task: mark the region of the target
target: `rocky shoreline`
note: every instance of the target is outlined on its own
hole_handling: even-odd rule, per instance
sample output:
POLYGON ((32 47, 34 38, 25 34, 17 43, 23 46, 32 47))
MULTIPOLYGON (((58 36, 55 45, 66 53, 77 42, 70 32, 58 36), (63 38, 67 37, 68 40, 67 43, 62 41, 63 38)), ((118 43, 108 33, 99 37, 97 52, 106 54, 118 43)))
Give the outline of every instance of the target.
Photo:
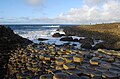
MULTIPOLYGON (((0 26, 0 64, 1 62, 0 71, 1 69, 0 75, 0 79, 46 79, 119 79, 120 77, 120 51, 111 50, 101 49, 99 47, 95 50, 91 50, 89 47, 90 50, 87 50, 88 46, 87 43, 91 44, 95 44, 93 43, 93 39, 90 38, 92 37, 85 37, 85 39, 78 40, 76 39, 77 42, 80 42, 84 44, 85 45, 82 46, 87 48, 85 50, 78 49, 73 46, 68 44, 64 45, 58 46, 54 44, 48 44, 40 42, 39 44, 32 43, 32 42, 17 35, 9 28, 3 27, 5 26, 0 26)), ((65 37, 64 39, 60 39, 63 41, 66 41, 65 37)), ((71 30, 66 30, 69 31, 68 33, 66 32, 66 34, 70 33, 70 31, 71 30)), ((58 38, 60 34, 56 34, 58 38)), ((71 39, 70 41, 76 41, 72 39, 71 39)), ((41 39, 39 40, 43 40, 45 39, 41 39)), ((67 28, 69 29, 72 27, 67 28)))
POLYGON ((85 25, 70 27, 64 27, 62 28, 67 36, 75 36, 84 37, 91 38, 95 40, 102 40, 105 42, 100 43, 95 46, 96 47, 91 49, 97 49, 101 48, 111 50, 111 49, 114 50, 120 50, 120 28, 119 30, 120 23, 111 23, 109 24, 103 24, 89 25, 85 25))
POLYGON ((42 43, 38 44, 31 44, 27 46, 25 47, 27 48, 18 48, 11 53, 8 65, 8 71, 11 72, 7 74, 6 77, 6 78, 17 79, 119 79, 120 77, 120 53, 119 51, 107 50, 99 49, 96 51, 84 51, 77 49, 74 48, 70 46, 64 46, 58 47, 54 45, 44 44, 46 43, 42 43))

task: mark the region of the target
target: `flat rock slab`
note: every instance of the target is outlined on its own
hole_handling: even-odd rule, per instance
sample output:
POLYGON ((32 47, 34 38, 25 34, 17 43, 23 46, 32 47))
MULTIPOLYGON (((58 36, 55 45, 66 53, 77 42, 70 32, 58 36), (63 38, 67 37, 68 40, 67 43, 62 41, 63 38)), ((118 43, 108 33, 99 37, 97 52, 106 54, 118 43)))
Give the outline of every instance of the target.
POLYGON ((65 63, 67 64, 63 64, 64 69, 74 69, 75 68, 75 64, 73 63, 65 63))
POLYGON ((69 75, 68 75, 65 73, 58 73, 54 75, 53 78, 54 79, 70 79, 69 75))
POLYGON ((83 73, 79 70, 77 69, 69 69, 65 71, 69 74, 75 74, 79 75, 83 73))
POLYGON ((46 75, 42 75, 41 74, 40 79, 53 79, 53 75, 47 74, 46 75))

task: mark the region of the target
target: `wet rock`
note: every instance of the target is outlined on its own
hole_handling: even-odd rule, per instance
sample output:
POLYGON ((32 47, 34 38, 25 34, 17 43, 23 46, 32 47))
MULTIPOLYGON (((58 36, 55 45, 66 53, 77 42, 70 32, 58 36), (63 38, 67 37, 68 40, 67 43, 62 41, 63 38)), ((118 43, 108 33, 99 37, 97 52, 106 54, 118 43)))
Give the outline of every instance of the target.
POLYGON ((72 57, 67 57, 65 58, 64 58, 66 63, 70 63, 74 60, 73 59, 72 57))
POLYGON ((56 70, 63 70, 63 68, 64 70, 63 65, 58 65, 60 66, 56 66, 56 70))
POLYGON ((82 63, 83 60, 83 56, 81 55, 77 55, 73 56, 73 61, 78 63, 82 63))
POLYGON ((80 79, 90 79, 90 77, 86 76, 81 76, 80 79))
POLYGON ((101 43, 97 43, 92 49, 94 50, 101 49, 105 49, 105 47, 104 42, 99 42, 101 43))
POLYGON ((112 72, 107 71, 103 73, 102 76, 103 78, 114 79, 118 79, 117 74, 112 73, 112 72))
POLYGON ((61 41, 73 41, 75 40, 71 37, 64 37, 59 40, 61 41))
POLYGON ((97 65, 98 66, 99 65, 99 61, 98 58, 93 58, 90 60, 90 64, 93 65, 97 65))
POLYGON ((110 70, 109 71, 116 74, 120 74, 120 69, 117 67, 112 67, 108 69, 110 70))
POLYGON ((80 77, 78 75, 74 74, 73 74, 69 76, 70 78, 71 79, 80 79, 80 77))
POLYGON ((85 39, 81 39, 78 41, 82 44, 86 43, 90 43, 92 46, 94 43, 93 39, 89 37, 85 37, 85 39))
POLYGON ((92 49, 92 45, 89 43, 82 43, 81 46, 81 48, 90 49, 92 49))
POLYGON ((53 37, 59 37, 66 36, 64 34, 56 33, 51 36, 53 37))
POLYGON ((63 64, 64 69, 74 69, 75 68, 75 64, 73 63, 65 63, 67 64, 63 64))
POLYGON ((43 38, 38 38, 39 41, 44 41, 49 39, 43 38))
POLYGON ((99 71, 93 71, 91 74, 92 79, 94 77, 102 77, 102 73, 99 71))
POLYGON ((76 38, 75 37, 74 42, 78 42, 80 41, 76 38))
POLYGON ((68 69, 65 71, 69 74, 73 74, 80 75, 83 73, 79 70, 77 69, 68 69))
POLYGON ((64 60, 62 59, 57 59, 56 62, 57 65, 63 65, 64 64, 64 60))
POLYGON ((120 41, 119 41, 115 43, 114 42, 114 46, 113 49, 116 50, 120 50, 120 41))
POLYGON ((68 75, 64 73, 58 73, 54 75, 53 78, 54 79, 70 79, 69 75, 68 75))
POLYGON ((47 74, 46 75, 42 75, 41 74, 40 79, 53 79, 53 76, 51 74, 47 74))

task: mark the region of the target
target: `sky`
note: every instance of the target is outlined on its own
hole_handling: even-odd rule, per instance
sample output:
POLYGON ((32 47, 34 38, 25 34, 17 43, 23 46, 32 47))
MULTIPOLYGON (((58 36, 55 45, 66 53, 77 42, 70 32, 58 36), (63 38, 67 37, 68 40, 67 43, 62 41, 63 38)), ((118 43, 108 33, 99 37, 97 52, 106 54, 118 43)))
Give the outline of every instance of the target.
POLYGON ((120 22, 120 0, 0 0, 0 24, 19 23, 41 23, 39 24, 48 23, 55 23, 59 24, 61 23, 80 24, 97 23, 115 22, 120 22))

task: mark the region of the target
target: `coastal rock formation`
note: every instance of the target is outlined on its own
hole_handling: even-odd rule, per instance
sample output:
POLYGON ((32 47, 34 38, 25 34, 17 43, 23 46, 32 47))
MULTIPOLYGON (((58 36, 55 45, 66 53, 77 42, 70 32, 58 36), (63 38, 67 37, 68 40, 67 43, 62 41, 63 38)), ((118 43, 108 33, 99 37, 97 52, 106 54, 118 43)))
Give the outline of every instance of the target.
POLYGON ((105 47, 105 43, 103 42, 99 42, 101 43, 97 43, 92 49, 94 50, 101 49, 99 48, 104 49, 107 47, 105 47))
POLYGON ((44 41, 49 39, 43 38, 38 38, 39 41, 44 41))
POLYGON ((120 56, 119 51, 107 50, 99 49, 95 51, 82 51, 78 49, 73 48, 71 49, 63 46, 61 47, 56 47, 55 45, 51 45, 43 43, 39 44, 30 44, 24 48, 17 48, 17 49, 11 52, 15 52, 10 54, 10 57, 8 65, 8 70, 12 72, 7 75, 7 78, 11 78, 12 79, 16 78, 21 79, 19 78, 36 79, 76 79, 84 79, 82 78, 89 79, 103 79, 101 78, 110 79, 119 79, 120 71, 119 67, 120 65, 120 56))
POLYGON ((51 36, 53 37, 59 37, 66 36, 64 34, 56 33, 51 36))
POLYGON ((89 43, 85 43, 87 42, 81 44, 81 48, 88 49, 92 49, 92 45, 89 43))
POLYGON ((84 39, 79 39, 79 42, 83 44, 84 43, 90 43, 92 46, 94 44, 94 40, 93 39, 89 37, 85 37, 84 39))
POLYGON ((7 64, 9 59, 9 55, 11 50, 17 48, 18 46, 22 46, 23 45, 24 46, 28 44, 32 43, 32 42, 15 34, 14 34, 13 30, 8 27, 2 26, 0 26, 0 79, 3 79, 5 75, 7 72, 7 64))
POLYGON ((68 36, 61 38, 60 41, 73 41, 75 40, 71 37, 66 37, 68 36))
MULTIPOLYGON (((120 44, 119 46, 120 36, 120 29, 118 29, 118 26, 120 23, 109 23, 105 24, 101 24, 89 25, 83 25, 71 27, 63 27, 63 30, 67 36, 74 36, 85 37, 89 37, 95 39, 103 40, 104 42, 103 47, 101 47, 102 45, 100 44, 95 46, 94 48, 96 49, 100 47, 101 48, 112 50, 120 50, 120 44)), ((80 43, 83 42, 83 39, 80 39, 80 43)), ((93 42, 89 42, 91 43, 92 46, 93 44, 93 42)))

